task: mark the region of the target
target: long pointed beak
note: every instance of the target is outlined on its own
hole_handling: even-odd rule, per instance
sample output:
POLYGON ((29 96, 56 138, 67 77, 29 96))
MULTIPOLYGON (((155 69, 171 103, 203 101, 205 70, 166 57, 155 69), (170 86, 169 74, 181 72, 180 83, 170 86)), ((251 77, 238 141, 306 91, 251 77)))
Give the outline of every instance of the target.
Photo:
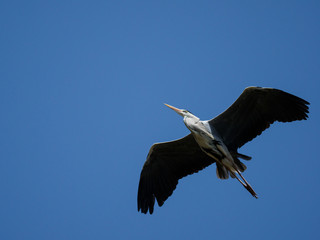
POLYGON ((170 108, 176 112, 180 115, 182 114, 182 110, 172 106, 168 104, 165 104, 166 106, 170 108))

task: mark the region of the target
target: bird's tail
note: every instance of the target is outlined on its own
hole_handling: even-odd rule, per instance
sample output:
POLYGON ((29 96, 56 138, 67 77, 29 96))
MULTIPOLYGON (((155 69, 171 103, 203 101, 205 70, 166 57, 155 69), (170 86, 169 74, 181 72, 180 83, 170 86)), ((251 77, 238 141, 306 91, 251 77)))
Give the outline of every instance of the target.
POLYGON ((244 164, 237 158, 235 158, 234 161, 235 169, 237 170, 232 170, 232 171, 227 168, 227 167, 220 163, 216 162, 216 167, 217 165, 216 171, 217 177, 220 179, 227 179, 229 178, 229 174, 232 178, 235 178, 235 174, 231 174, 233 173, 237 173, 237 171, 242 172, 244 172, 246 169, 247 168, 245 164, 244 164))
MULTIPOLYGON (((226 167, 221 164, 217 162, 216 163, 216 167, 217 165, 216 171, 217 177, 220 179, 228 179, 229 177, 229 172, 226 167)), ((233 176, 232 174, 231 176, 233 176)))
POLYGON ((233 178, 236 178, 247 190, 253 197, 258 198, 256 193, 251 186, 242 175, 241 172, 243 172, 246 168, 246 167, 242 162, 237 159, 239 161, 235 161, 235 166, 233 171, 227 166, 220 163, 216 162, 217 167, 216 171, 218 178, 223 179, 228 179, 229 175, 233 178), (237 176, 238 174, 240 177, 240 178, 237 176))

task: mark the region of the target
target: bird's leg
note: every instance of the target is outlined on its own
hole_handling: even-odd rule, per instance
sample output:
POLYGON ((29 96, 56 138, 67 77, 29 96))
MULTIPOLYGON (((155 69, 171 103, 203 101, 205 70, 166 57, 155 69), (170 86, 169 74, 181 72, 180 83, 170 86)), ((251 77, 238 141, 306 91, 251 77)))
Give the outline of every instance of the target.
POLYGON ((229 171, 231 175, 233 175, 247 190, 248 191, 256 198, 258 198, 257 195, 251 186, 242 175, 240 171, 238 170, 236 166, 233 167, 239 175, 244 181, 245 183, 242 182, 241 179, 239 179, 237 175, 233 172, 229 166, 225 165, 224 165, 229 171))
POLYGON ((243 180, 246 184, 246 185, 250 185, 242 175, 240 171, 237 169, 236 170, 239 175, 243 180))
POLYGON ((220 162, 229 170, 230 174, 232 174, 247 190, 256 198, 257 198, 257 194, 255 193, 253 189, 250 185, 242 175, 235 164, 233 159, 229 152, 221 145, 220 144, 216 144, 217 149, 221 152, 221 154, 225 156, 229 161, 230 162, 233 169, 237 170, 236 171, 243 180, 245 183, 242 182, 231 169, 231 167, 227 166, 227 164, 223 164, 223 160, 221 161, 220 162))
POLYGON ((237 175, 232 171, 230 167, 224 164, 223 165, 221 161, 217 161, 225 167, 227 168, 227 170, 231 173, 229 174, 233 176, 248 190, 246 191, 250 192, 253 197, 258 198, 257 195, 251 186, 242 175, 239 170, 235 167, 234 168, 239 175, 244 181, 246 183, 243 183, 241 179, 239 179, 237 175))
MULTIPOLYGON (((244 181, 243 183, 238 177, 231 169, 228 165, 223 163, 222 160, 217 157, 211 152, 204 148, 205 149, 202 149, 204 152, 214 159, 215 159, 216 162, 222 165, 227 168, 231 175, 235 177, 255 198, 257 198, 257 194, 255 193, 253 189, 250 185, 241 174, 240 172, 234 164, 233 162, 233 167, 239 175, 244 181)), ((219 146, 218 144, 217 146, 219 146)))
POLYGON ((245 183, 244 187, 256 198, 258 198, 257 195, 251 186, 242 175, 240 171, 236 168, 235 168, 240 177, 244 180, 245 183))
POLYGON ((237 179, 245 188, 246 186, 246 184, 241 181, 242 180, 238 178, 238 176, 231 171, 230 170, 231 169, 226 168, 228 169, 230 173, 230 175, 231 175, 237 179))

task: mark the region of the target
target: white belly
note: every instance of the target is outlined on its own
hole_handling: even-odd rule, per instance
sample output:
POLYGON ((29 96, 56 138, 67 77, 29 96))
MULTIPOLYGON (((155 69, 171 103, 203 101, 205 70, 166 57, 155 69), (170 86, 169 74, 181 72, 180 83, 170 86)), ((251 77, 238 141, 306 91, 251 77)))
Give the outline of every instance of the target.
POLYGON ((196 141, 202 150, 208 155, 214 159, 218 162, 219 162, 223 165, 227 166, 229 170, 235 171, 234 167, 235 165, 232 157, 228 150, 221 140, 215 138, 211 133, 200 131, 192 131, 192 133, 196 141), (216 144, 217 140, 220 143, 216 144), (210 151, 206 150, 210 149, 210 151))
POLYGON ((206 121, 195 121, 192 119, 184 119, 185 124, 192 133, 196 141, 202 150, 208 155, 224 165, 228 165, 229 169, 233 169, 234 163, 233 159, 229 151, 220 138, 215 132, 211 132, 211 128, 206 121))

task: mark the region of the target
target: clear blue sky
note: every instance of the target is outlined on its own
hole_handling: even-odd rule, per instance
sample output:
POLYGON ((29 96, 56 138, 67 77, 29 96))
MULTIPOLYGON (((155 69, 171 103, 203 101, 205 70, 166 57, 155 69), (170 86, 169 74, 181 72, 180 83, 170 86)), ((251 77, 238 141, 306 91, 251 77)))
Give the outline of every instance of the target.
POLYGON ((102 1, 13 1, 0 2, 0 111, 0 240, 99 239, 320 239, 319 226, 320 221, 319 130, 320 114, 320 1, 102 1), (287 124, 275 124, 263 134, 239 150, 252 157, 245 175, 260 197, 256 200, 235 180, 224 181, 217 179, 214 165, 199 173, 180 180, 177 189, 161 208, 156 206, 153 216, 137 213, 136 197, 140 172, 150 147, 156 142, 173 140, 189 134, 180 117, 162 104, 165 103, 188 109, 203 120, 212 118, 227 108, 247 86, 275 87, 302 97, 311 103, 309 120, 287 124))

